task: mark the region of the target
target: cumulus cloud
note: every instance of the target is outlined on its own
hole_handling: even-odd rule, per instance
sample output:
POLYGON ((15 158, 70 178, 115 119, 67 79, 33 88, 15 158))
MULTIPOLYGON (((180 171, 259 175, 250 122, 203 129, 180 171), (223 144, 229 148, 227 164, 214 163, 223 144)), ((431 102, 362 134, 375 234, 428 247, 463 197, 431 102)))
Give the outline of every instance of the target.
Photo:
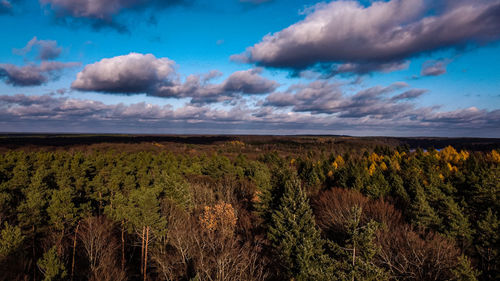
POLYGON ((447 66, 450 62, 449 60, 441 59, 439 60, 429 60, 423 63, 421 72, 421 76, 437 76, 445 74, 447 70, 446 68, 447 66))
POLYGON ((76 80, 71 85, 73 89, 85 91, 91 91, 111 93, 124 93, 128 94, 137 93, 156 93, 161 86, 168 84, 173 84, 175 77, 175 62, 167 58, 157 58, 151 54, 147 54, 129 53, 131 54, 110 58, 106 58, 96 63, 87 65, 81 72, 77 74, 76 80))
POLYGON ((289 87, 286 92, 275 92, 267 96, 264 105, 267 106, 283 107, 288 106, 293 106, 294 111, 301 112, 305 111, 322 112, 337 105, 342 96, 342 92, 339 84, 331 83, 327 81, 318 80, 307 84, 297 84, 289 87))
POLYGON ((261 69, 253 69, 235 72, 219 84, 211 84, 211 80, 220 76, 221 72, 213 71, 203 75, 189 75, 183 83, 175 69, 175 62, 167 58, 157 58, 151 54, 130 53, 126 55, 108 58, 87 66, 77 75, 76 79, 72 84, 72 88, 81 91, 92 91, 108 93, 133 94, 142 93, 152 96, 182 98, 191 98, 193 103, 208 103, 229 100, 240 94, 250 95, 265 94, 274 91, 279 84, 261 76, 261 69))
POLYGON ((50 95, 32 96, 21 94, 11 96, 7 95, 0 95, 0 116, 2 116, 2 120, 8 120, 12 121, 20 119, 30 121, 45 120, 67 122, 67 123, 87 121, 98 122, 106 122, 113 123, 114 121, 125 122, 135 122, 136 125, 148 123, 153 124, 153 123, 178 122, 180 121, 189 123, 210 122, 239 122, 253 118, 249 116, 248 112, 240 108, 233 108, 229 110, 220 110, 207 107, 203 107, 188 105, 178 108, 174 108, 170 105, 161 106, 142 102, 128 105, 120 103, 116 104, 105 104, 98 101, 77 99, 50 95))
POLYGON ((291 86, 286 92, 275 92, 266 97, 264 104, 265 106, 284 107, 291 107, 294 112, 309 112, 312 114, 334 114, 340 118, 356 118, 360 117, 391 118, 413 107, 412 105, 405 103, 397 103, 398 100, 405 99, 401 95, 407 95, 406 99, 411 99, 410 91, 399 95, 402 97, 390 98, 388 95, 398 90, 408 87, 408 83, 398 82, 386 87, 377 86, 362 90, 353 95, 348 95, 344 94, 341 87, 342 85, 319 80, 306 84, 299 84, 291 86))
POLYGON ((49 60, 56 59, 60 55, 62 51, 62 47, 58 47, 56 40, 38 40, 36 36, 30 40, 24 48, 20 49, 14 49, 14 54, 25 55, 33 50, 33 48, 37 48, 38 53, 37 56, 40 59, 45 60, 49 60))
MULTIPOLYGON (((363 118, 357 118, 345 116, 340 117, 335 114, 320 114, 316 115, 305 112, 282 111, 269 106, 254 108, 240 105, 225 109, 217 109, 206 106, 187 105, 176 108, 170 105, 161 106, 142 102, 128 105, 122 104, 105 104, 99 101, 76 99, 65 96, 43 95, 0 95, 0 131, 49 132, 60 131, 62 127, 69 132, 80 132, 177 133, 280 133, 284 134, 297 133, 344 133, 359 134, 360 130, 368 134, 427 135, 456 135, 473 134, 477 136, 499 136, 497 130, 491 130, 500 126, 500 110, 490 111, 473 107, 446 112, 440 112, 435 108, 423 108, 413 109, 404 114, 394 114, 392 118, 379 118, 375 116, 367 116, 363 118)), ((383 88, 372 89, 357 96, 363 100, 368 96, 380 96, 372 92, 390 91, 383 88)), ((307 93, 306 86, 297 88, 305 96, 323 96, 314 91, 307 93)), ((320 88, 317 84, 311 88, 320 88)))
POLYGON ((470 108, 456 110, 447 112, 433 112, 429 114, 425 115, 421 117, 423 122, 441 123, 452 124, 459 124, 471 127, 482 124, 486 125, 497 126, 497 129, 500 124, 500 109, 490 111, 483 109, 479 109, 475 107, 468 107, 470 108))
POLYGON ((285 68, 294 70, 310 68, 320 64, 331 64, 339 66, 332 71, 361 73, 375 70, 400 69, 406 60, 421 54, 449 48, 459 49, 472 44, 483 44, 500 39, 500 0, 456 1, 451 4, 439 6, 430 1, 420 0, 391 0, 373 2, 367 7, 355 1, 334 1, 327 4, 321 3, 306 11, 305 19, 275 33, 266 35, 262 41, 247 49, 243 54, 233 55, 232 59, 268 67, 285 68))
POLYGON ((331 75, 344 74, 366 74, 377 71, 386 73, 401 70, 407 69, 409 66, 409 61, 396 61, 392 62, 376 62, 354 63, 345 63, 338 65, 334 65, 330 66, 330 70, 326 72, 331 75))
POLYGON ((193 0, 40 0, 41 4, 53 10, 56 16, 60 19, 83 21, 90 24, 94 28, 98 29, 102 27, 109 27, 114 28, 119 31, 127 31, 127 27, 122 23, 117 22, 115 16, 125 11, 146 10, 146 9, 157 10, 172 6, 189 3, 193 0))
POLYGON ((29 62, 30 58, 24 58, 29 61, 26 65, 20 66, 8 63, 0 63, 0 80, 3 80, 4 82, 13 86, 38 86, 58 79, 65 69, 71 68, 81 65, 77 62, 64 62, 50 61, 57 58, 62 53, 62 48, 58 46, 56 41, 50 40, 38 40, 36 36, 28 42, 24 48, 20 49, 13 49, 13 53, 24 56, 36 48, 36 57, 42 61, 39 63, 29 62))
POLYGON ((166 97, 191 98, 191 103, 208 103, 228 101, 241 94, 248 95, 257 95, 270 93, 276 89, 279 83, 260 76, 262 69, 249 69, 251 70, 238 71, 234 72, 220 84, 213 84, 209 82, 214 77, 209 74, 208 76, 192 75, 188 76, 184 83, 178 82, 171 85, 163 86, 158 88, 157 92, 151 95, 166 97))
POLYGON ((13 86, 36 86, 44 84, 50 81, 56 80, 64 69, 75 67, 80 65, 79 63, 71 62, 66 63, 49 61, 43 61, 38 65, 34 64, 30 64, 23 66, 18 66, 11 64, 0 64, 0 79, 13 86))

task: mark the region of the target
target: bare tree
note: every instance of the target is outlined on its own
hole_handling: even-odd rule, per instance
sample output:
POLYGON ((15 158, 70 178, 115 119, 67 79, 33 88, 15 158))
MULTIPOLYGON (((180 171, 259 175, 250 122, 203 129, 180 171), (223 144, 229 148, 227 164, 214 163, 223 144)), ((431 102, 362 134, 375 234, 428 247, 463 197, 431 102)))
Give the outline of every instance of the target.
POLYGON ((163 280, 176 280, 196 277, 200 280, 220 281, 243 280, 253 280, 257 281, 264 280, 267 276, 264 264, 266 260, 261 256, 261 243, 243 243, 241 238, 235 232, 237 218, 231 205, 223 202, 211 206, 206 206, 200 214, 195 212, 191 214, 170 210, 169 220, 169 227, 166 244, 155 248, 151 252, 151 259, 155 265, 159 277, 163 280))
POLYGON ((379 259, 383 264, 391 273, 394 279, 399 280, 456 280, 453 272, 460 263, 461 255, 460 250, 451 242, 438 234, 430 232, 425 233, 413 230, 410 226, 403 225, 393 229, 379 232, 377 238, 378 242, 381 246, 381 250, 379 254, 379 259))
POLYGON ((403 220, 401 212, 395 209, 393 205, 381 199, 371 200, 357 191, 342 189, 333 189, 322 193, 313 202, 318 225, 330 236, 342 235, 345 231, 344 226, 349 213, 349 208, 355 205, 364 207, 360 219, 362 223, 372 220, 379 222, 382 226, 376 233, 376 242, 380 249, 373 262, 389 271, 392 280, 406 280, 410 281, 424 280, 458 280, 454 273, 461 265, 463 270, 468 271, 469 261, 462 257, 460 250, 453 242, 434 232, 414 229, 403 220))
POLYGON ((117 252, 119 248, 119 244, 114 236, 113 231, 114 227, 112 223, 104 217, 88 217, 81 222, 80 229, 78 233, 78 236, 83 246, 89 262, 90 269, 89 280, 96 281, 119 281, 126 280, 126 275, 119 265, 117 257, 117 252))

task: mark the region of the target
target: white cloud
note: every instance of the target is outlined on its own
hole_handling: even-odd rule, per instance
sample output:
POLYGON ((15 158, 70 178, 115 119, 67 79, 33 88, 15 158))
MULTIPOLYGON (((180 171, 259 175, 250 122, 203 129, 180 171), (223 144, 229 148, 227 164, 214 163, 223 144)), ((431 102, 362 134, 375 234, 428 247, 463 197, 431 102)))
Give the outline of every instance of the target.
POLYGON ((175 69, 175 62, 167 58, 157 58, 150 54, 131 53, 127 55, 104 59, 93 64, 88 65, 78 74, 76 79, 72 84, 73 89, 84 91, 92 91, 108 93, 130 94, 143 93, 153 96, 183 98, 191 98, 193 103, 208 103, 229 100, 240 94, 251 95, 263 94, 271 92, 279 85, 275 82, 261 76, 261 69, 253 69, 241 71, 236 71, 219 84, 210 84, 211 80, 222 75, 217 71, 212 71, 204 75, 189 75, 183 83, 175 69))
POLYGON ((256 64, 262 66, 295 69, 304 69, 320 64, 334 64, 328 71, 362 73, 367 71, 401 69, 404 61, 419 54, 447 48, 460 48, 471 43, 482 44, 500 39, 500 1, 496 0, 460 1, 441 9, 431 1, 419 0, 392 0, 390 1, 375 1, 366 7, 355 1, 333 1, 327 4, 321 3, 308 11, 306 18, 278 32, 267 35, 260 42, 249 48, 242 54, 232 56, 232 59, 256 64))

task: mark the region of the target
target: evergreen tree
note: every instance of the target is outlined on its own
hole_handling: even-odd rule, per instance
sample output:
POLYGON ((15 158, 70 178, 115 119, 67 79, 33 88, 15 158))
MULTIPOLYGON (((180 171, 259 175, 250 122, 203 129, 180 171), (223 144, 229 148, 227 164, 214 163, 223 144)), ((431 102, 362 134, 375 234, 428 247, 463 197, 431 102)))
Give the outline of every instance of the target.
POLYGON ((160 213, 160 200, 159 196, 161 191, 157 188, 149 187, 142 187, 142 188, 132 191, 128 200, 127 213, 128 218, 136 232, 141 237, 141 271, 144 281, 147 279, 148 257, 148 249, 150 244, 154 238, 163 237, 166 233, 166 225, 167 223, 165 217, 162 217, 160 213))
POLYGON ((320 232, 315 224, 314 217, 306 195, 300 185, 299 179, 288 179, 284 185, 285 189, 278 209, 273 212, 271 224, 268 231, 268 236, 279 256, 285 269, 285 274, 287 278, 299 281, 306 280, 331 280, 332 276, 332 268, 323 249, 324 242, 320 236, 320 232))
POLYGON ((374 238, 378 225, 375 221, 371 221, 364 225, 361 222, 362 208, 358 206, 353 206, 349 213, 345 225, 345 239, 338 244, 334 242, 330 241, 330 246, 334 254, 339 261, 340 269, 336 274, 340 280, 365 281, 369 281, 388 280, 388 276, 383 269, 374 264, 375 256, 379 250, 378 246, 374 242, 374 238))
POLYGON ((64 280, 67 275, 66 269, 63 262, 59 256, 57 252, 57 248, 58 247, 54 246, 48 250, 37 263, 40 270, 44 276, 44 281, 49 281, 64 280))
POLYGON ((3 228, 0 233, 0 262, 4 258, 8 256, 17 249, 21 246, 24 240, 24 236, 21 233, 21 229, 16 226, 12 226, 5 221, 3 228))
POLYGON ((268 225, 271 224, 273 211, 274 212, 279 209, 280 204, 285 188, 285 184, 292 175, 292 173, 289 169, 281 167, 273 167, 271 174, 270 183, 265 183, 258 186, 258 197, 257 201, 256 208, 259 214, 264 221, 264 225, 268 225))
POLYGON ((440 212, 444 218, 443 221, 441 232, 450 237, 453 238, 463 246, 469 243, 472 238, 473 232, 467 217, 464 212, 454 200, 450 197, 446 197, 441 200, 440 204, 442 209, 440 212))
POLYGON ((495 213, 489 208, 484 216, 477 224, 477 228, 478 230, 475 245, 480 258, 483 277, 488 280, 496 280, 500 279, 500 221, 495 213))
POLYGON ((417 179, 411 179, 409 186, 409 190, 414 194, 410 208, 412 219, 413 224, 419 227, 429 227, 433 229, 438 228, 441 224, 441 220, 435 210, 430 205, 425 192, 424 188, 422 187, 417 179))
MULTIPOLYGON (((465 256, 463 255, 459 258, 457 266, 451 271, 453 275, 454 279, 452 280, 463 281, 477 281, 477 276, 479 275, 479 271, 475 270, 472 266, 469 259, 465 256)), ((490 280, 494 280, 492 279, 487 279, 490 280)))
POLYGON ((49 217, 49 221, 55 229, 61 231, 63 236, 67 228, 71 227, 75 224, 78 219, 79 213, 78 209, 73 202, 73 199, 75 195, 73 189, 69 187, 64 187, 57 190, 52 190, 52 195, 47 208, 47 212, 49 217))
POLYGON ((177 174, 170 174, 166 172, 162 172, 159 177, 155 181, 155 188, 161 191, 166 199, 167 198, 182 208, 187 209, 191 207, 192 203, 191 195, 189 189, 187 182, 185 181, 183 177, 177 174))
POLYGON ((35 228, 46 222, 46 207, 48 202, 49 186, 46 179, 47 175, 47 171, 40 167, 36 172, 31 179, 31 183, 26 187, 22 191, 24 195, 25 199, 18 207, 18 218, 23 228, 24 227, 31 227, 35 228))

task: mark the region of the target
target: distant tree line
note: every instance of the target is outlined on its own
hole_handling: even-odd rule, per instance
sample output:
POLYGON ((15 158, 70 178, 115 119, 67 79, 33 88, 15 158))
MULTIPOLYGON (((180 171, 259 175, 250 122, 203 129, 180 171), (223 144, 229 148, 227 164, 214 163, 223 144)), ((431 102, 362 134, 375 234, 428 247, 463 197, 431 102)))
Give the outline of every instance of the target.
MULTIPOLYGON (((381 147, 342 151, 304 150, 293 156, 278 153, 224 155, 220 153, 200 154, 142 151, 127 152, 111 150, 8 151, 0 155, 0 280, 82 280, 105 281, 138 280, 388 280, 500 280, 499 234, 500 196, 500 155, 498 151, 457 151, 450 146, 438 151, 433 149, 410 151, 405 147, 381 147)), ((245 146, 241 141, 228 146, 245 146)))

